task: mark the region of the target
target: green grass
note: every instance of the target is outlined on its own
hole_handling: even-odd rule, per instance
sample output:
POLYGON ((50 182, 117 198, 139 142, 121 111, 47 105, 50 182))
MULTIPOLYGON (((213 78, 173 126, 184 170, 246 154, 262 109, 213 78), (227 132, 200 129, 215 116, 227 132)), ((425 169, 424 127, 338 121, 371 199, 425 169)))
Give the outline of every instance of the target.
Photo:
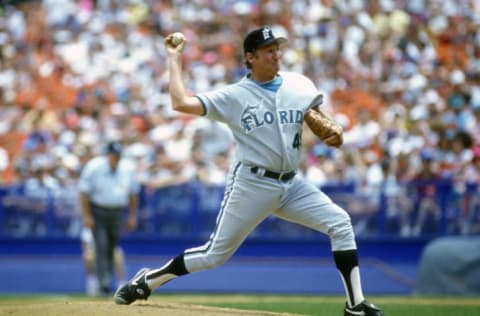
MULTIPOLYGON (((390 297, 386 298, 372 298, 371 301, 380 306, 387 316, 480 316, 480 298, 451 298, 445 297, 433 298, 411 297, 390 297)), ((343 315, 343 298, 333 297, 323 297, 319 298, 311 297, 294 297, 284 296, 279 299, 275 297, 270 298, 259 296, 249 301, 231 301, 226 297, 224 303, 220 300, 209 303, 198 303, 204 305, 242 309, 292 313, 301 315, 322 316, 343 315)))
MULTIPOLYGON (((226 294, 191 294, 185 295, 160 293, 156 293, 149 299, 148 304, 178 303, 231 308, 249 310, 257 310, 315 316, 338 316, 343 315, 344 298, 340 296, 274 295, 262 294, 258 295, 226 294)), ((383 297, 369 297, 370 301, 380 306, 387 316, 480 316, 480 297, 423 297, 409 296, 383 297)), ((67 298, 74 302, 90 301, 93 300, 82 295, 12 295, 0 296, 0 304, 10 302, 31 302, 48 300, 53 301, 58 300, 63 301, 67 298)))
MULTIPOLYGON (((299 314, 303 315, 320 316, 342 315, 342 307, 337 304, 329 303, 311 303, 307 304, 295 302, 296 303, 286 302, 266 303, 235 303, 213 304, 207 304, 211 306, 237 308, 237 309, 258 310, 299 314)), ((429 306, 403 305, 394 304, 383 307, 384 313, 389 316, 455 316, 480 316, 480 308, 473 306, 429 306)))

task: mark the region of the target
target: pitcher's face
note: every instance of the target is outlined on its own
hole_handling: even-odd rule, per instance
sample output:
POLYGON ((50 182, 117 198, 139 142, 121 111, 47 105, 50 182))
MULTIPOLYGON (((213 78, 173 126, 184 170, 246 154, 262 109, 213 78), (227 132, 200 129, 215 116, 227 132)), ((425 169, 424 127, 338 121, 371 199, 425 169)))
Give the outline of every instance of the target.
POLYGON ((267 82, 274 79, 274 78, 280 69, 280 63, 282 55, 282 52, 278 43, 275 42, 271 44, 260 48, 255 51, 255 52, 247 54, 247 58, 251 65, 252 77, 255 80, 262 82, 267 82))

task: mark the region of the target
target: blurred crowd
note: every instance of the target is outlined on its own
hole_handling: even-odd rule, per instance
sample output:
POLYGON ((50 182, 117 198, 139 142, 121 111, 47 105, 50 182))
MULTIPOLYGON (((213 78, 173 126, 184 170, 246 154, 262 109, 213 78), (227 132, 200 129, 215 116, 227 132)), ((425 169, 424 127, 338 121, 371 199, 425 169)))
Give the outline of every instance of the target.
POLYGON ((428 213, 438 217, 437 186, 427 183, 418 186, 417 196, 426 197, 419 204, 418 216, 413 223, 408 219, 412 204, 406 183, 413 181, 447 180, 454 182, 454 191, 461 195, 475 188, 461 213, 465 215, 479 205, 480 162, 480 2, 473 0, 246 0, 242 1, 178 0, 44 0, 40 1, 11 1, 1 7, 0 26, 0 181, 7 184, 26 181, 54 188, 74 184, 84 163, 93 156, 101 152, 101 145, 114 138, 125 145, 125 154, 137 161, 139 178, 147 187, 156 188, 197 180, 209 184, 223 184, 234 147, 230 133, 223 125, 200 118, 196 119, 171 111, 163 39, 169 32, 182 31, 188 40, 184 57, 184 68, 189 90, 200 93, 236 81, 246 73, 241 47, 244 34, 252 28, 261 25, 270 25, 276 34, 290 38, 283 52, 282 69, 303 72, 327 95, 325 105, 345 129, 345 145, 339 150, 325 147, 306 129, 303 141, 304 158, 301 172, 319 186, 343 183, 356 183, 355 194, 367 203, 352 203, 347 207, 350 213, 377 211, 380 193, 385 197, 388 212, 403 219, 402 235, 418 234, 428 213))

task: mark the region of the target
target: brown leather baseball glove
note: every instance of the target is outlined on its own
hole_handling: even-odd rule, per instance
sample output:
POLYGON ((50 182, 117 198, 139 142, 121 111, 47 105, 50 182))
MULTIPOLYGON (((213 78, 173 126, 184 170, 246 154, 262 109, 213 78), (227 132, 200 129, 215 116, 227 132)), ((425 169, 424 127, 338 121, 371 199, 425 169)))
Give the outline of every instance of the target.
POLYGON ((343 130, 341 126, 323 111, 311 109, 306 112, 304 116, 304 120, 314 134, 328 146, 336 147, 340 147, 343 142, 343 130))

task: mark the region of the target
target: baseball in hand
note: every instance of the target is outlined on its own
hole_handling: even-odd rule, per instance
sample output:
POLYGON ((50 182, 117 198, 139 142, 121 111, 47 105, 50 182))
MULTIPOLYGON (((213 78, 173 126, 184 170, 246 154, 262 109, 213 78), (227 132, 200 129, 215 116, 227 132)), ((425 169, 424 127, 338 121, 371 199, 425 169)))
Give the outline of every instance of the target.
POLYGON ((185 41, 185 36, 180 32, 176 32, 172 34, 171 41, 172 45, 176 47, 177 46, 181 44, 185 41))

